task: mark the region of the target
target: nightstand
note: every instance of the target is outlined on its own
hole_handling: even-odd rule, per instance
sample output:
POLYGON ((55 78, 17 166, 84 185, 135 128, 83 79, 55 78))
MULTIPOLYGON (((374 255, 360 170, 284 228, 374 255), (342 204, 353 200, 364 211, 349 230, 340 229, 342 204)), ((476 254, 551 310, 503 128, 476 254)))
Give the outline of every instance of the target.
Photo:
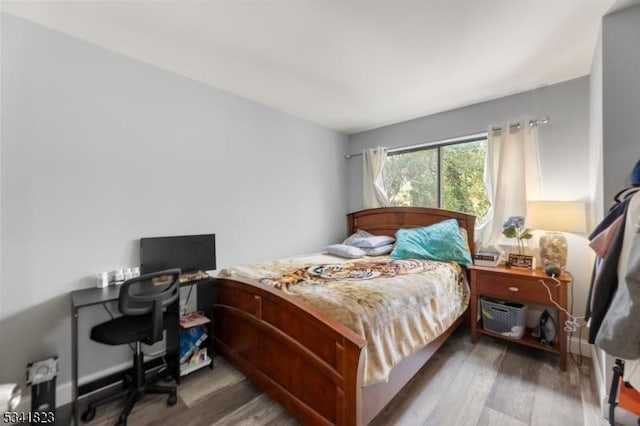
POLYGON ((564 326, 567 319, 566 313, 554 306, 550 300, 547 290, 539 281, 543 280, 549 288, 554 299, 562 308, 567 309, 567 289, 571 280, 568 274, 563 274, 558 278, 560 286, 540 269, 533 270, 499 267, 469 266, 471 285, 471 339, 474 344, 477 340, 479 332, 484 334, 558 354, 560 358, 560 370, 566 370, 567 354, 567 338, 564 326), (531 330, 527 329, 524 336, 520 339, 512 338, 484 329, 478 309, 481 296, 513 302, 536 305, 551 308, 558 311, 558 327, 555 346, 542 345, 539 340, 531 335, 531 330))

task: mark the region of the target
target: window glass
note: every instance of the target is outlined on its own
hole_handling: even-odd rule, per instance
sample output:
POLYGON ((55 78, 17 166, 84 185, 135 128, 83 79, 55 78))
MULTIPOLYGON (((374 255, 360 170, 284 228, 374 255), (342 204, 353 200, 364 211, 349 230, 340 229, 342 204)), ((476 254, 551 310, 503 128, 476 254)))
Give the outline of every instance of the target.
POLYGON ((473 214, 479 219, 485 216, 490 206, 483 183, 484 163, 486 148, 486 140, 444 146, 441 148, 442 154, 442 208, 450 210, 473 214))
POLYGON ((388 156, 383 173, 383 181, 392 206, 405 206, 436 207, 473 214, 479 219, 485 216, 489 206, 483 183, 484 161, 486 150, 486 139, 482 139, 448 145, 434 146, 414 151, 393 153, 388 156))
POLYGON ((437 149, 426 149, 418 151, 387 156, 383 172, 383 180, 390 202, 391 206, 409 206, 438 207, 438 154, 437 149))

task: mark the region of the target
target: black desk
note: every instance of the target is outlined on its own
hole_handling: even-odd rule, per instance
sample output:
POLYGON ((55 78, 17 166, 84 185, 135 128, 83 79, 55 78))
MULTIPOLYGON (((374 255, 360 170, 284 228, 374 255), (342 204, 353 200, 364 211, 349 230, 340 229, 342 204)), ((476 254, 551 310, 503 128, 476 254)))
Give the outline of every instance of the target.
MULTIPOLYGON (((82 388, 89 388, 88 392, 78 388, 78 325, 79 309, 87 307, 117 301, 119 297, 120 285, 110 285, 104 288, 89 288, 71 292, 72 320, 72 370, 71 374, 72 384, 72 414, 75 424, 79 424, 77 404, 80 397, 86 393, 109 384, 98 379, 99 385, 85 384, 82 388)), ((179 383, 180 379, 179 346, 179 300, 175 303, 168 307, 168 311, 175 321, 169 321, 176 326, 166 329, 165 356, 171 376, 179 383)), ((197 285, 197 309, 204 312, 209 318, 213 319, 212 304, 212 285, 216 280, 212 278, 203 280, 181 283, 181 287, 197 285)), ((214 356, 212 342, 208 346, 209 357, 213 360, 214 356)), ((210 323, 210 342, 214 341, 211 332, 213 328, 210 323)), ((110 383, 117 382, 117 378, 110 383)))

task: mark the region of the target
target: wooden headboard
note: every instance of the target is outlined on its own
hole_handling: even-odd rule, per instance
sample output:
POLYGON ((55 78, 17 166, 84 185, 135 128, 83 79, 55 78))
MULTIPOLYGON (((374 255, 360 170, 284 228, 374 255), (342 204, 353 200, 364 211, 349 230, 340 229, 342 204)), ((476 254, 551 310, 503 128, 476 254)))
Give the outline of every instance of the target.
POLYGON ((363 210, 351 213, 347 215, 350 234, 358 230, 365 230, 373 234, 382 235, 394 236, 396 231, 401 228, 408 228, 426 226, 448 219, 456 219, 461 227, 467 231, 471 253, 475 253, 474 240, 474 232, 475 216, 441 209, 416 207, 388 207, 384 208, 379 208, 363 210))

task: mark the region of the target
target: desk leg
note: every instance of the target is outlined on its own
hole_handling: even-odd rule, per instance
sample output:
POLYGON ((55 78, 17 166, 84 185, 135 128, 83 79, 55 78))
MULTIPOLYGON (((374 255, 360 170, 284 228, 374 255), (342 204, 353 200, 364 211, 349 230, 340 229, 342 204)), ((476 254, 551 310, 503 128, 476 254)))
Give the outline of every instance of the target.
POLYGON ((71 371, 72 379, 72 420, 74 425, 79 425, 78 416, 78 340, 78 310, 76 307, 72 307, 72 349, 71 353, 72 361, 72 373, 71 371))
POLYGON ((168 308, 170 315, 170 324, 173 326, 166 328, 166 339, 167 337, 165 356, 169 370, 173 379, 175 380, 177 384, 180 384, 180 373, 179 350, 179 337, 180 333, 179 326, 179 300, 168 308))

